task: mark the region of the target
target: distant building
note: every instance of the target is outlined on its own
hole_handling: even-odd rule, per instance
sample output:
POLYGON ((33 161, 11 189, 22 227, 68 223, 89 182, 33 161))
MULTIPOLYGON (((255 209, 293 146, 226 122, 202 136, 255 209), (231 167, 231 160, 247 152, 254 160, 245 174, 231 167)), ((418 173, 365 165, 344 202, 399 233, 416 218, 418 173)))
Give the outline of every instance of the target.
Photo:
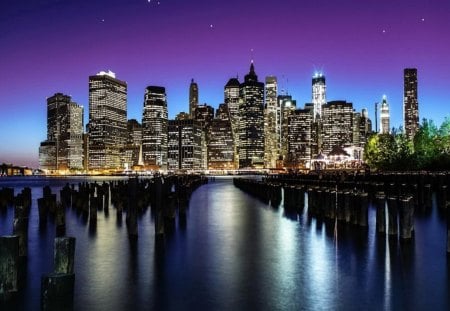
POLYGON ((83 107, 73 102, 70 96, 59 93, 47 98, 47 140, 41 143, 39 150, 39 154, 40 168, 45 170, 54 171, 83 170, 83 107))
POLYGON ((127 129, 127 84, 117 79, 112 71, 102 72, 89 77, 89 169, 93 170, 103 169, 116 170, 121 169, 121 151, 124 147, 126 143, 127 129))
POLYGON ((202 129, 200 123, 192 119, 183 119, 179 120, 168 120, 168 160, 167 167, 169 171, 186 170, 197 170, 202 168, 202 152, 201 148, 202 142, 202 129))
POLYGON ((312 112, 308 109, 298 109, 289 114, 288 119, 288 131, 287 135, 288 149, 285 161, 285 166, 292 168, 309 168, 311 159, 311 144, 312 116, 312 112))
POLYGON ((383 134, 389 134, 390 132, 390 119, 389 106, 388 104, 386 95, 384 95, 382 101, 380 109, 380 133, 383 134))
POLYGON ((208 130, 208 145, 207 147, 208 153, 207 157, 208 169, 218 170, 227 169, 234 169, 236 168, 235 164, 234 153, 235 148, 233 138, 231 121, 230 121, 228 109, 226 104, 220 104, 216 114, 216 118, 212 120, 211 125, 208 130))
POLYGON ((279 155, 285 160, 288 156, 289 140, 289 117, 296 109, 296 101, 292 99, 292 95, 280 95, 277 99, 280 110, 280 119, 278 122, 276 130, 279 132, 278 145, 278 151, 279 155))
POLYGON ((168 138, 168 114, 166 94, 164 87, 156 86, 148 86, 145 91, 142 124, 142 150, 144 166, 153 169, 167 169, 168 138))
POLYGON ((278 89, 277 78, 274 76, 267 76, 265 82, 265 98, 264 121, 264 136, 265 140, 264 145, 264 164, 266 168, 275 168, 280 152, 279 144, 280 138, 280 129, 279 125, 280 113, 280 108, 277 101, 278 89))
POLYGON ((189 114, 191 117, 192 118, 194 117, 194 113, 196 108, 199 103, 199 91, 197 83, 192 79, 190 84, 189 93, 189 114))
POLYGON ((326 98, 326 89, 325 76, 321 73, 315 73, 315 74, 312 79, 312 103, 314 108, 313 113, 313 122, 315 122, 317 118, 321 118, 322 116, 322 106, 326 104, 327 103, 326 98))
POLYGON ((323 133, 323 152, 326 156, 332 151, 335 146, 341 147, 344 145, 353 143, 353 104, 345 101, 331 101, 322 107, 323 133))
POLYGON ((198 121, 205 130, 209 127, 214 117, 214 108, 211 106, 206 104, 198 105, 197 106, 194 113, 194 120, 198 121))
POLYGON ((181 112, 177 114, 175 119, 178 120, 185 120, 192 119, 189 113, 183 112, 181 112))
POLYGON ((363 148, 367 142, 369 136, 372 132, 372 124, 370 118, 369 120, 367 109, 362 109, 362 113, 356 112, 353 113, 353 144, 354 146, 363 148))
POLYGON ((231 78, 227 83, 224 88, 224 102, 227 106, 229 111, 232 128, 233 137, 235 148, 234 155, 236 168, 239 164, 239 153, 238 149, 239 143, 239 131, 240 113, 239 109, 240 101, 240 81, 236 78, 231 78))
POLYGON ((418 89, 417 69, 413 68, 405 68, 404 71, 404 99, 403 103, 404 125, 405 136, 412 140, 419 128, 418 89))
POLYGON ((134 119, 130 119, 127 123, 127 141, 122 154, 123 158, 123 167, 131 169, 135 166, 139 165, 139 159, 141 154, 142 140, 142 126, 138 121, 134 119))
POLYGON ((250 67, 250 71, 245 77, 244 81, 240 86, 240 107, 239 112, 240 116, 239 129, 239 168, 262 168, 264 165, 264 116, 263 112, 264 98, 264 83, 259 82, 252 62, 250 67))

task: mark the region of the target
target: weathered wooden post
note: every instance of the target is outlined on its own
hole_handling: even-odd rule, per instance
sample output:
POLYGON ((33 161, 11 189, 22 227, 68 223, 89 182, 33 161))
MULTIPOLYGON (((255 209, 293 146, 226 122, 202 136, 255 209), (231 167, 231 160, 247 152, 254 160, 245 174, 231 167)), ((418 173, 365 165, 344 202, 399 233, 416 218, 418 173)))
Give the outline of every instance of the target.
POLYGON ((351 219, 351 197, 352 195, 350 191, 345 191, 344 194, 344 219, 346 223, 350 223, 351 219))
POLYGON ((65 208, 63 204, 62 203, 58 203, 56 207, 55 218, 56 232, 56 236, 64 236, 66 227, 65 224, 65 208))
POLYGON ((98 202, 96 197, 92 197, 90 198, 89 213, 89 220, 91 224, 93 224, 97 222, 97 208, 98 202))
POLYGON ((73 299, 75 276, 74 274, 54 273, 49 274, 45 275, 41 278, 41 310, 45 311, 56 310, 73 310, 73 299))
POLYGON ((57 273, 74 274, 74 259, 75 253, 76 237, 58 237, 60 238, 55 238, 54 243, 54 272, 57 273))
POLYGON ((378 192, 375 197, 376 215, 376 232, 380 234, 385 234, 386 232, 386 219, 385 200, 385 196, 383 192, 378 192))
POLYGON ((5 301, 9 300, 14 293, 18 291, 18 278, 19 256, 19 236, 2 236, 0 239, 0 301, 5 301))
POLYGON ((389 196, 387 199, 388 213, 388 234, 391 235, 397 235, 398 233, 397 209, 397 199, 398 198, 389 196))
POLYGON ((21 217, 17 218, 14 218, 13 229, 13 235, 17 235, 19 239, 19 257, 27 257, 28 239, 28 217, 21 217))
POLYGON ((358 200, 359 204, 358 209, 359 207, 358 214, 358 225, 364 227, 368 227, 368 193, 364 192, 360 193, 358 193, 358 200))
POLYGON ((411 234, 413 230, 413 220, 414 222, 413 215, 414 209, 413 205, 413 201, 411 196, 404 196, 400 198, 400 210, 399 208, 400 214, 400 237, 403 239, 409 239, 411 238, 411 234))

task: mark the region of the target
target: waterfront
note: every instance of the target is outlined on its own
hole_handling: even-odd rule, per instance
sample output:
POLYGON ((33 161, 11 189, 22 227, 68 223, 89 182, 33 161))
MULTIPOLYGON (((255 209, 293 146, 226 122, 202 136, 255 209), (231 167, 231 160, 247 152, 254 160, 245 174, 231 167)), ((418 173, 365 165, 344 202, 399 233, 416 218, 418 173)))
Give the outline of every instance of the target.
MULTIPOLYGON (((369 209, 369 230, 365 231, 349 225, 338 226, 308 218, 306 207, 302 215, 285 215, 282 207, 272 208, 234 187, 230 177, 218 178, 200 188, 192 195, 185 225, 177 222, 176 230, 167 237, 164 249, 155 247, 154 222, 150 209, 139 216, 139 236, 137 242, 129 241, 124 219, 119 223, 111 207, 109 215, 99 214, 95 229, 73 210, 66 211, 67 235, 76 237, 75 270, 75 310, 268 310, 331 309, 351 310, 370 309, 419 309, 448 310, 449 276, 446 251, 446 224, 444 216, 440 215, 434 203, 431 213, 415 215, 415 238, 407 245, 375 235, 375 210, 369 209)), ((48 183, 56 193, 67 182, 89 181, 93 178, 75 180, 34 178, 8 178, 0 180, 0 186, 16 186, 16 193, 26 185, 32 188, 33 202, 29 222, 29 254, 24 286, 14 307, 19 310, 37 310, 40 299, 40 276, 53 270, 53 239, 55 235, 54 225, 50 222, 44 231, 39 226, 36 199, 42 196, 42 187, 48 183)), ((11 234, 13 210, 9 207, 6 213, 0 215, 0 235, 11 234)))

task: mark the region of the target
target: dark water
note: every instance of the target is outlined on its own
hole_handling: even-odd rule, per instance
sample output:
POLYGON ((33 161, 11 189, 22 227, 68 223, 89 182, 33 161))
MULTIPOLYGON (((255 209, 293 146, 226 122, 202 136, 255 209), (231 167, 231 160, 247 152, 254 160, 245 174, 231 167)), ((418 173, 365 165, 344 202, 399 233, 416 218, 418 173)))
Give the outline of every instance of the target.
MULTIPOLYGON (((446 252, 446 221, 435 208, 429 214, 415 216, 415 239, 407 245, 374 235, 375 213, 370 211, 369 231, 343 226, 338 227, 311 219, 305 214, 286 217, 282 207, 274 209, 235 188, 230 178, 217 178, 212 182, 198 189, 192 196, 185 226, 178 222, 175 232, 166 238, 164 249, 155 247, 154 221, 149 210, 139 218, 139 239, 133 244, 128 238, 125 222, 117 222, 114 209, 110 209, 109 215, 99 214, 96 230, 92 228, 72 210, 67 211, 67 235, 76 237, 75 292, 75 310, 337 310, 447 310, 449 306, 449 270, 446 252)), ((27 185, 32 187, 33 205, 29 222, 29 253, 25 282, 13 309, 24 310, 39 310, 41 275, 53 271, 53 241, 55 234, 54 224, 50 223, 45 231, 39 230, 36 198, 42 197, 42 186, 49 183, 54 191, 59 190, 68 180, 44 179, 0 179, 0 187, 8 185, 20 188, 27 185)), ((11 234, 13 211, 11 207, 6 214, 0 215, 0 235, 11 234)))

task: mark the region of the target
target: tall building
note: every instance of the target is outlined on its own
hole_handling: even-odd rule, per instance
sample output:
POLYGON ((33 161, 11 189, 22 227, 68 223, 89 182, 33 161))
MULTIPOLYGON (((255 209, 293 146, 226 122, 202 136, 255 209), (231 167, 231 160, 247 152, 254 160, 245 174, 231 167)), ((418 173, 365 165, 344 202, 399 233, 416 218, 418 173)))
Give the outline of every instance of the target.
POLYGON ((47 140, 41 143, 39 150, 40 168, 52 171, 83 170, 83 107, 73 102, 70 96, 61 93, 57 93, 47 99, 47 140))
POLYGON ((127 83, 117 79, 112 71, 102 72, 89 77, 89 169, 110 169, 114 170, 121 169, 121 151, 124 147, 126 143, 127 131, 127 83))
POLYGON ((206 104, 198 105, 196 108, 194 112, 194 119, 199 122, 200 122, 201 126, 206 130, 210 125, 214 117, 214 107, 210 106, 205 103, 206 104))
POLYGON ((264 116, 263 112, 264 96, 264 84, 258 81, 253 62, 251 62, 250 71, 245 77, 244 81, 240 86, 240 102, 239 143, 239 168, 262 168, 264 165, 264 116))
POLYGON ((127 123, 127 138, 126 145, 122 153, 122 157, 123 167, 130 169, 134 166, 141 164, 139 162, 141 154, 142 148, 141 150, 142 144, 142 126, 138 121, 134 119, 130 119, 127 123))
POLYGON ((190 84, 189 93, 189 113, 192 119, 194 117, 194 113, 196 108, 199 103, 199 92, 197 83, 192 79, 190 84))
POLYGON ((289 137, 288 139, 289 125, 289 117, 296 109, 296 101, 292 99, 292 95, 280 95, 277 99, 280 110, 280 119, 277 125, 277 131, 279 131, 279 136, 277 144, 278 144, 279 156, 281 156, 283 160, 286 160, 288 153, 288 147, 289 149, 288 143, 289 137))
POLYGON ((168 135, 168 112, 165 88, 158 86, 148 86, 145 91, 143 112, 142 125, 142 150, 144 166, 153 169, 167 169, 168 135))
POLYGON ((349 145, 353 143, 353 104, 345 101, 331 101, 323 106, 323 113, 322 117, 323 123, 323 153, 328 155, 335 146, 341 147, 345 145, 349 145))
POLYGON ((264 148, 265 152, 264 157, 264 163, 266 168, 275 168, 280 152, 279 148, 280 132, 279 128, 280 110, 277 99, 278 91, 277 78, 274 76, 267 76, 265 82, 265 99, 264 122, 264 135, 265 139, 264 148))
POLYGON ((322 106, 327 103, 326 102, 326 89, 325 76, 321 73, 315 73, 315 74, 312 79, 312 102, 314 107, 313 114, 313 121, 315 122, 317 118, 321 118, 322 116, 322 106))
POLYGON ((181 119, 177 120, 168 120, 168 170, 174 171, 181 170, 196 170, 202 168, 202 152, 201 148, 202 130, 201 125, 199 122, 192 119, 181 119))
POLYGON ((292 168, 309 168, 311 157, 311 143, 312 117, 312 112, 308 109, 299 109, 293 111, 288 117, 288 131, 287 135, 288 149, 285 161, 285 166, 292 168))
POLYGON ((224 102, 227 106, 229 111, 235 148, 234 154, 235 164, 237 168, 239 165, 239 154, 238 150, 239 142, 239 126, 240 114, 239 110, 240 100, 240 81, 236 78, 231 78, 227 83, 224 88, 224 102))
POLYGON ((388 104, 386 95, 383 95, 382 101, 380 109, 380 133, 383 134, 389 134, 390 132, 390 119, 389 106, 388 104))
POLYGON ((360 112, 362 113, 356 112, 353 113, 353 146, 358 147, 364 148, 369 136, 372 132, 372 125, 371 121, 368 116, 368 112, 365 108, 360 112))
POLYGON ((409 139, 413 139, 415 134, 419 128, 419 122, 418 99, 418 88, 417 69, 413 68, 405 68, 404 71, 404 99, 403 104, 404 124, 404 128, 405 134, 409 139))
POLYGON ((226 104, 221 104, 217 111, 216 118, 212 120, 211 125, 208 130, 208 144, 207 148, 208 152, 207 157, 208 169, 235 169, 234 149, 235 150, 232 131, 232 127, 227 106, 226 104))

